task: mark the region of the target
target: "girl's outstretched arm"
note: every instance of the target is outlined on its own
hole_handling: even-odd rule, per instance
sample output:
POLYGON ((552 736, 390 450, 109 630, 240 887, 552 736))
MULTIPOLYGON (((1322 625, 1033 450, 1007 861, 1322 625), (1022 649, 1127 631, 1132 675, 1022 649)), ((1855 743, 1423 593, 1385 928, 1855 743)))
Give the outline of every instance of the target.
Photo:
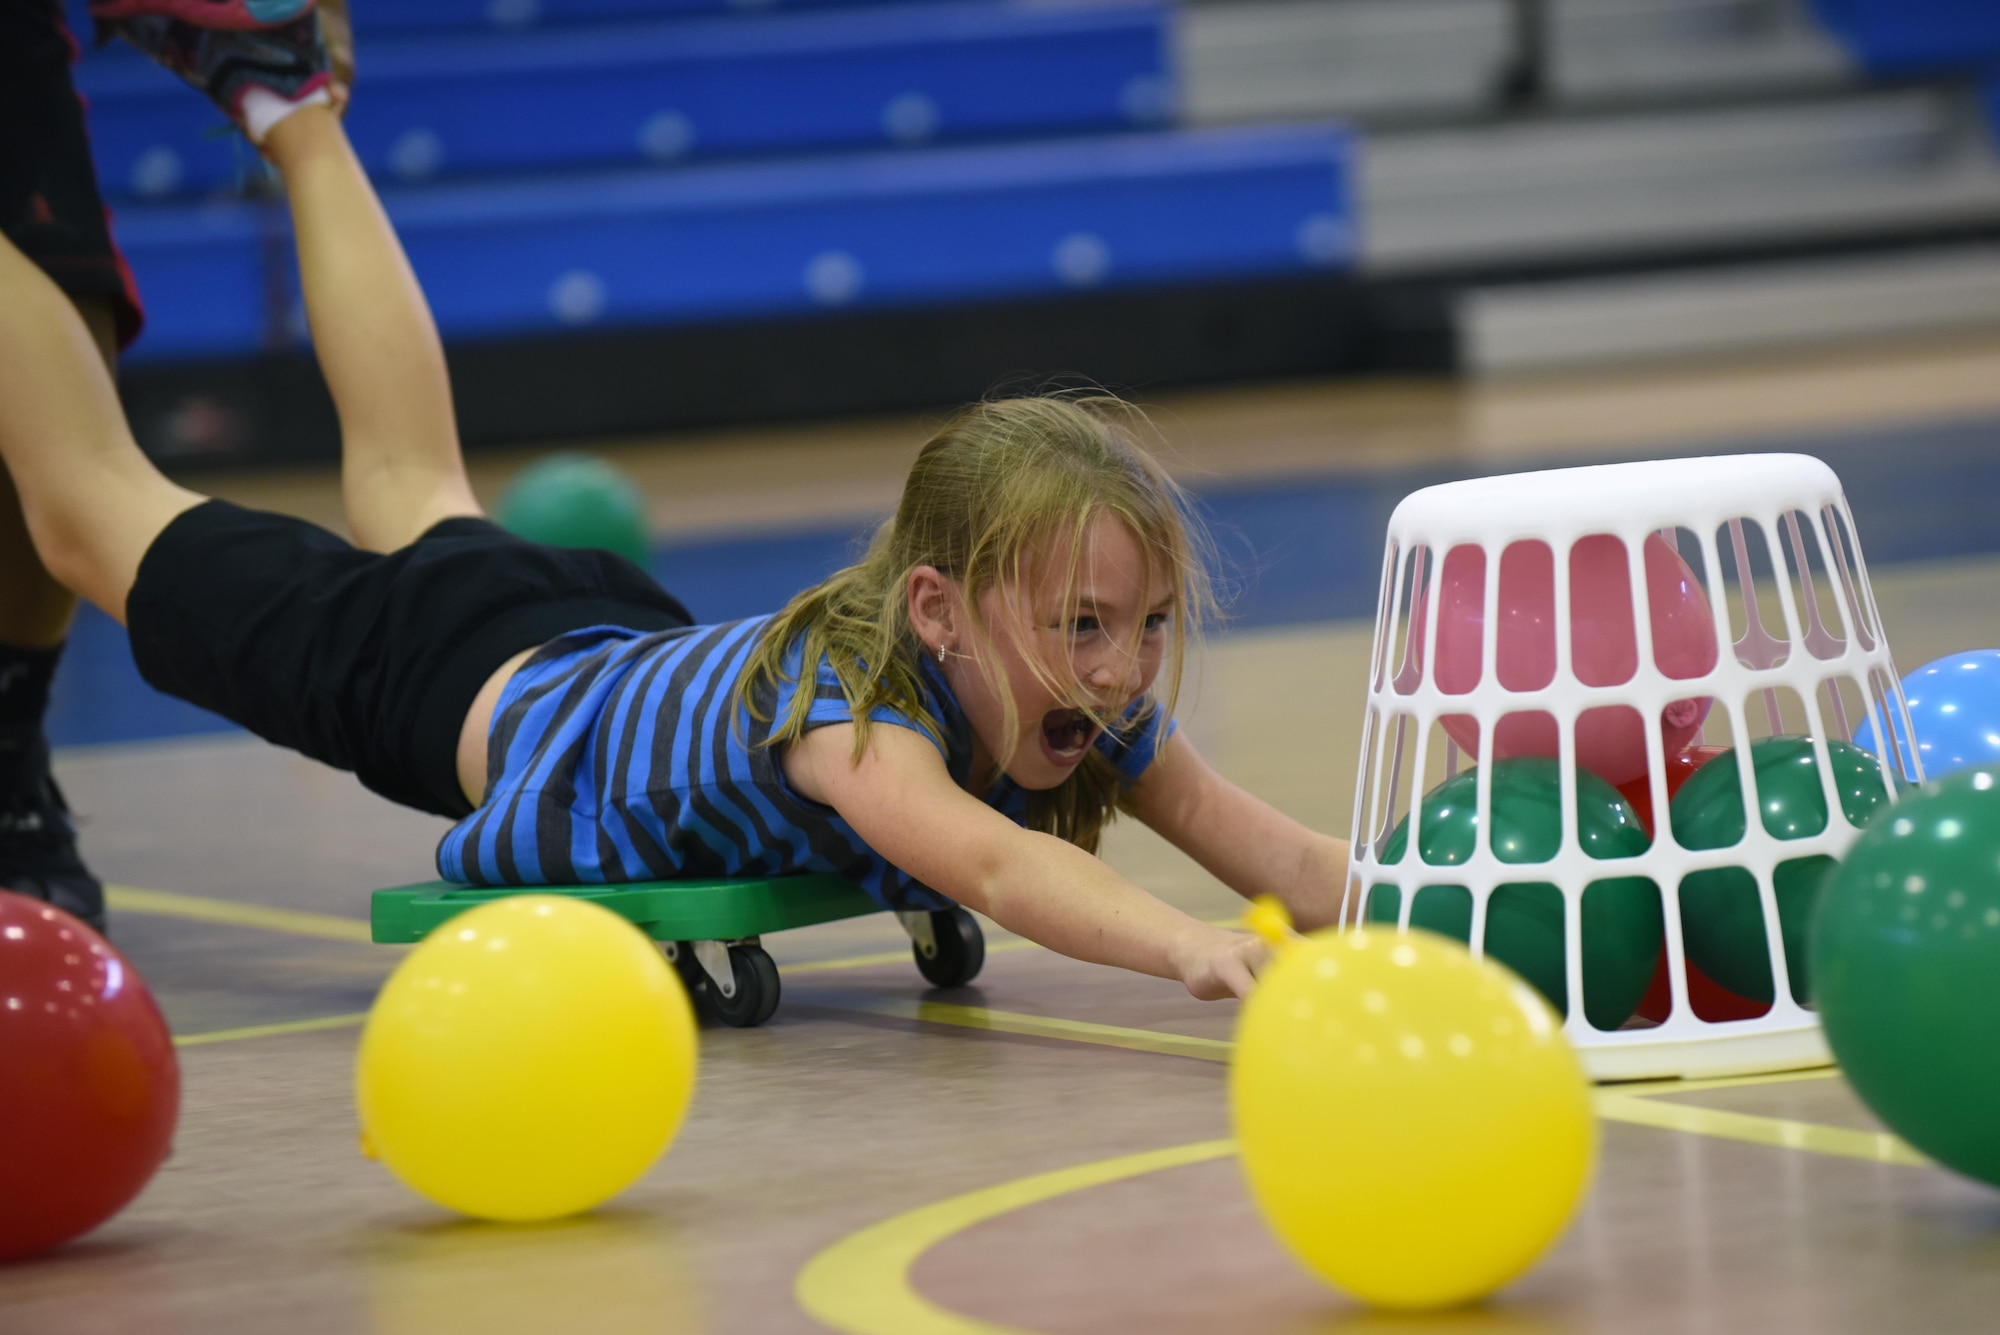
POLYGON ((1245 898, 1271 894, 1283 902, 1300 930, 1311 930, 1336 923, 1347 875, 1349 848, 1348 841, 1312 831, 1214 772, 1182 734, 1176 732, 1132 790, 1131 804, 1140 819, 1245 898))
POLYGON ((920 734, 890 725, 874 728, 861 760, 854 761, 852 725, 818 728, 788 746, 785 761, 786 776, 805 795, 834 807, 872 848, 900 869, 1023 937, 1071 957, 1180 981, 1202 1000, 1247 995, 1269 953, 1256 937, 1208 925, 1150 895, 1090 854, 1058 838, 1023 829, 954 785, 936 748, 920 734))

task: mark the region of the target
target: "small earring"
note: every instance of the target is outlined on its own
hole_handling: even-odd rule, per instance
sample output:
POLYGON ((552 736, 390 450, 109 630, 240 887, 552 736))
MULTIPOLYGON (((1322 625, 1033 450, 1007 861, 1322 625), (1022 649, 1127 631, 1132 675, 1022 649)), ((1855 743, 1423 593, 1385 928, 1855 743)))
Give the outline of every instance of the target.
POLYGON ((941 665, 945 663, 947 655, 947 650, 941 642, 936 649, 937 662, 941 665))

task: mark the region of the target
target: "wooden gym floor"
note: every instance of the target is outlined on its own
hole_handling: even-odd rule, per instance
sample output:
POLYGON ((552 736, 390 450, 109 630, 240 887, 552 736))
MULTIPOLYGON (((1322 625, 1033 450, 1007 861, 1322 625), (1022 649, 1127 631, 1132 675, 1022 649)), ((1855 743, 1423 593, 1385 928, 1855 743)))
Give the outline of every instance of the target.
MULTIPOLYGON (((130 1210, 93 1235, 47 1258, 0 1268, 0 1330, 26 1332, 784 1332, 1169 1331, 1766 1332, 1989 1331, 2000 1305, 2000 1194, 1928 1166, 1879 1127, 1834 1073, 1603 1089, 1599 1178, 1572 1228, 1536 1270, 1481 1308, 1416 1321, 1372 1317, 1298 1272, 1258 1223, 1229 1156, 1223 1075, 1234 1006, 1192 1002, 1177 986, 1075 963, 988 930, 993 955, 974 989, 925 994, 893 920, 873 917, 772 938, 787 988, 778 1016, 760 1031, 707 1030, 691 1117, 667 1158, 635 1188, 590 1216, 538 1228, 468 1224, 426 1205, 358 1154, 349 1080, 358 1022, 399 952, 366 943, 366 891, 427 876, 442 822, 387 806, 341 775, 233 733, 65 749, 57 761, 95 864, 114 890, 113 938, 153 986, 181 1042, 185 1104, 174 1156, 130 1210)), ((1487 386, 1287 386, 1183 395, 1166 403, 1168 430, 1195 486, 1451 466, 1461 471, 1731 448, 1866 428, 1888 439, 1959 421, 2000 451, 2000 344, 1957 343, 1608 378, 1487 386)), ((1369 626, 1355 620, 1254 624, 1211 642, 1183 710, 1192 737, 1227 773, 1312 824, 1346 832, 1369 626)), ((610 452, 644 480, 663 531, 674 538, 756 536, 795 525, 864 522, 887 507, 922 424, 906 419, 613 446, 610 452)), ((1900 666, 2000 641, 2000 531, 1955 560, 1875 564, 1875 588, 1900 666)), ((1106 855, 1147 886, 1204 917, 1232 913, 1234 897, 1141 830, 1116 828, 1106 855)), ((231 498, 335 518, 329 474, 204 480, 231 498)), ((489 493, 524 456, 478 461, 489 493)))

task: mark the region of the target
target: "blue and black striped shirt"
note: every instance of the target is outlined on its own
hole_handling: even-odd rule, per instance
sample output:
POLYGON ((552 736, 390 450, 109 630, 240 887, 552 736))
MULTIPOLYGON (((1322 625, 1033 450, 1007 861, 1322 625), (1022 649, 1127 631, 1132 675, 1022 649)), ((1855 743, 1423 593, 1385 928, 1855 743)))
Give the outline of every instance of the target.
MULTIPOLYGON (((762 745, 772 728, 738 701, 737 683, 769 618, 648 633, 601 626, 568 634, 543 647, 513 676, 497 705, 489 738, 488 792, 484 805, 449 831, 438 849, 438 869, 447 880, 474 885, 549 885, 822 872, 845 876, 892 909, 936 909, 949 902, 875 854, 833 809, 793 792, 782 773, 776 749, 762 745)), ((1173 721, 1142 700, 1096 745, 1129 782, 1138 780, 1173 730, 1173 721)), ((971 730, 942 676, 924 659, 925 704, 944 725, 943 751, 950 776, 963 784, 971 768, 971 730)), ((851 707, 829 662, 820 661, 806 727, 852 722, 851 707)), ((795 645, 783 685, 755 701, 766 720, 784 720, 798 688, 800 650, 795 645)), ((983 799, 1018 822, 1025 818, 1026 794, 1004 776, 983 799)), ((915 718, 879 705, 870 719, 922 731, 915 718)))

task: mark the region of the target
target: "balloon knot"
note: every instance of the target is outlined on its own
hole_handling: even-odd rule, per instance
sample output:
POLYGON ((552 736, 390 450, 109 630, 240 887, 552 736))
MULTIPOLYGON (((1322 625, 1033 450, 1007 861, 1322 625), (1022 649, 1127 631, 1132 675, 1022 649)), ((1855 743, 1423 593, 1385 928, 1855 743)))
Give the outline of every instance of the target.
POLYGON ((1271 896, 1259 896, 1251 902, 1244 919, 1244 925, 1247 930, 1261 937, 1275 950, 1284 949, 1296 936, 1290 916, 1282 902, 1271 896))
POLYGON ((1706 717, 1712 702, 1708 696, 1670 702, 1663 711, 1663 723, 1670 728, 1689 728, 1699 725, 1706 717))

